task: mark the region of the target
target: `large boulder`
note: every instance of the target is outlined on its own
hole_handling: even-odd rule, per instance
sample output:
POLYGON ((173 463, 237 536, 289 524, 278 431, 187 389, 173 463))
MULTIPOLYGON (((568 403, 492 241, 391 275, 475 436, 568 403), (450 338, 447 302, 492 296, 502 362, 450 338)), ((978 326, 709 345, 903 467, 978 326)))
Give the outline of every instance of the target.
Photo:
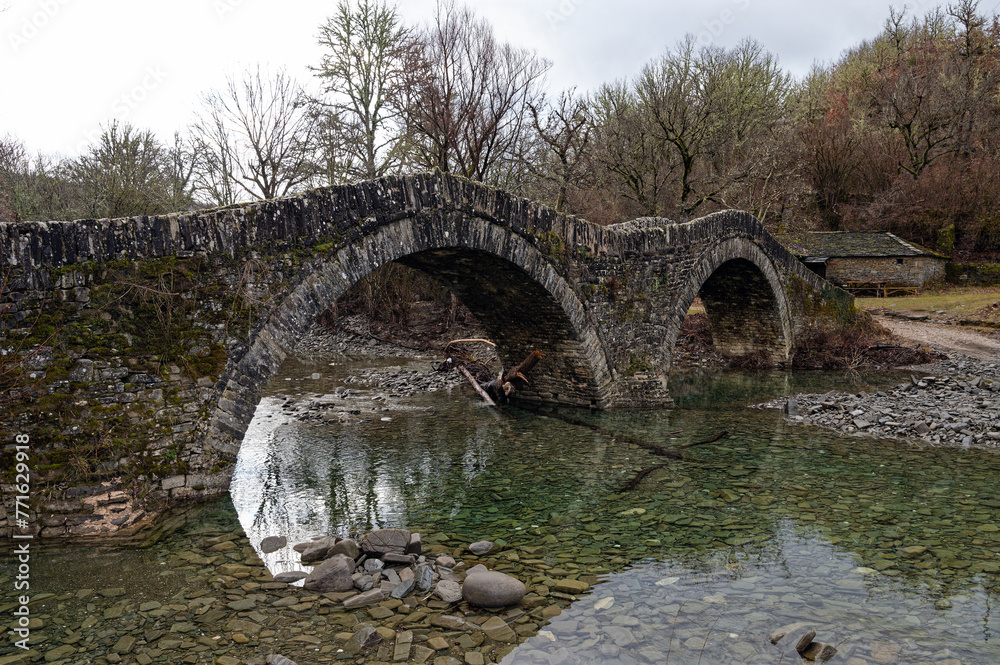
POLYGON ((514 577, 495 571, 490 571, 467 576, 462 587, 463 598, 472 605, 488 608, 504 607, 517 604, 525 595, 527 590, 525 585, 514 577))
POLYGON ((301 552, 301 563, 308 563, 320 561, 329 557, 330 551, 335 544, 333 539, 326 537, 309 543, 308 547, 301 552))
POLYGON ((330 592, 341 592, 351 590, 354 586, 352 577, 354 570, 354 562, 343 555, 337 555, 322 562, 306 577, 303 585, 305 589, 323 593, 330 592))
POLYGON ((404 554, 410 543, 411 533, 403 529, 377 529, 365 535, 360 542, 361 549, 367 554, 382 554, 389 553, 404 554))
POLYGON ((343 539, 335 543, 329 550, 327 556, 331 556, 337 554, 342 554, 351 559, 356 559, 360 556, 360 551, 359 547, 355 541, 351 539, 343 539))

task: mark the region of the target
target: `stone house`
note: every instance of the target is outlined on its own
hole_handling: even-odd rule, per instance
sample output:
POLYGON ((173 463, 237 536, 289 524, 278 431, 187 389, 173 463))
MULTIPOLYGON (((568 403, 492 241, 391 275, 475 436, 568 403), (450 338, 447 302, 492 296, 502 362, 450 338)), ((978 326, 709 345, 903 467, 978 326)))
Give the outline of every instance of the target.
POLYGON ((852 283, 882 283, 887 286, 918 287, 944 280, 949 257, 936 253, 904 240, 889 232, 877 231, 859 231, 855 232, 806 232, 776 235, 777 239, 815 273, 835 284, 850 287, 852 283))

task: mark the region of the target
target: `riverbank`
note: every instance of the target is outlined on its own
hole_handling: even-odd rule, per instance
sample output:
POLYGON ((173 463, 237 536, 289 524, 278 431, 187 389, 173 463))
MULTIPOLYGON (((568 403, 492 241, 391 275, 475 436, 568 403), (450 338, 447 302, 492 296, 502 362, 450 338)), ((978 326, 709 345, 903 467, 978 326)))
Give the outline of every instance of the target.
POLYGON ((824 427, 846 434, 901 439, 933 444, 961 447, 1000 448, 1000 423, 996 420, 1000 409, 1000 363, 969 356, 938 345, 934 350, 945 358, 931 364, 910 367, 911 378, 889 389, 853 394, 833 391, 821 394, 802 394, 770 401, 757 408, 784 408, 788 423, 824 427))

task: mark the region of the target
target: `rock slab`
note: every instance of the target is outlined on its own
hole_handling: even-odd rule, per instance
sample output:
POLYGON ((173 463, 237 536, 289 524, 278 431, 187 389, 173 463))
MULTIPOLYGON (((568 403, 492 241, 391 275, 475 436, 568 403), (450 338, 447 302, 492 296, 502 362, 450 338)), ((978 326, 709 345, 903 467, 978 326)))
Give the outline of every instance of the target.
POLYGON ((354 570, 353 562, 339 555, 321 562, 305 579, 304 588, 308 590, 322 592, 341 592, 353 589, 353 581, 352 577, 354 570))

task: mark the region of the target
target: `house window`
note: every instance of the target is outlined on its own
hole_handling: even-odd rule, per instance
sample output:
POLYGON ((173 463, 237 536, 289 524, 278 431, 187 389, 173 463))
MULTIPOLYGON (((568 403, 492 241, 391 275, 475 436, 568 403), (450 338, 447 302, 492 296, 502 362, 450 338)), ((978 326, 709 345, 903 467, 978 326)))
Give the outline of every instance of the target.
POLYGON ((905 259, 899 258, 896 259, 896 264, 899 265, 903 265, 905 259))

